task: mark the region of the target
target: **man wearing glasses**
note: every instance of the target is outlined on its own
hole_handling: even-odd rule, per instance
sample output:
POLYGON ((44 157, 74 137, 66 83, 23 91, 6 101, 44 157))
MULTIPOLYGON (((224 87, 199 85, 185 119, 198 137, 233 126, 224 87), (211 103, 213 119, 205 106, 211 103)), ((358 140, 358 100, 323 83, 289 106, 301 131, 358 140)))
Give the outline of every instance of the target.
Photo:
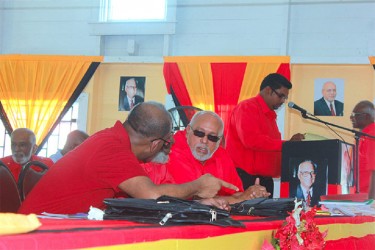
MULTIPOLYGON (((260 184, 266 187, 267 191, 271 193, 271 198, 273 195, 274 184, 272 178, 280 177, 281 169, 281 152, 283 140, 277 126, 276 121, 277 116, 275 111, 284 104, 288 97, 289 91, 292 87, 290 81, 280 74, 272 73, 265 77, 262 82, 260 88, 260 93, 255 97, 242 101, 236 106, 232 112, 228 128, 226 140, 226 149, 234 162, 245 189, 254 184, 256 178, 260 178, 260 184)), ((304 135, 299 133, 292 136, 290 140, 297 141, 304 139, 304 135)))
MULTIPOLYGON (((195 196, 202 198, 210 198, 215 196, 222 186, 232 189, 239 190, 235 186, 210 175, 205 175, 195 181, 179 185, 154 185, 140 165, 140 162, 150 162, 160 153, 168 155, 170 151, 170 146, 174 142, 171 136, 172 124, 171 116, 162 104, 151 102, 143 102, 132 109, 124 123, 117 121, 113 127, 102 130, 91 136, 76 148, 57 162, 38 183, 29 194, 21 206, 19 213, 40 213, 44 212, 68 214, 85 213, 89 211, 90 206, 102 209, 106 208, 103 202, 104 198, 113 198, 121 193, 129 197, 155 199, 163 195, 167 195, 182 198, 189 198, 195 196)), ((228 208, 225 200, 211 199, 207 203, 224 209, 228 208)))
POLYGON ((303 199, 307 206, 311 206, 318 205, 318 201, 320 200, 320 195, 318 191, 313 186, 315 182, 316 176, 317 167, 315 163, 310 160, 305 160, 299 164, 297 171, 297 176, 300 182, 295 189, 290 191, 290 197, 295 197, 299 199, 303 199))
MULTIPOLYGON (((370 138, 362 136, 359 142, 359 184, 360 192, 369 193, 370 191, 370 177, 372 172, 375 171, 375 139, 370 138)), ((375 136, 375 113, 374 104, 369 101, 360 101, 354 108, 351 114, 350 119, 354 128, 357 128, 364 133, 369 134, 375 136)))
POLYGON ((156 183, 166 183, 170 182, 180 184, 192 181, 199 178, 203 175, 208 173, 240 188, 240 192, 236 192, 224 187, 219 191, 218 195, 232 204, 246 200, 259 197, 268 197, 269 195, 265 188, 259 185, 259 180, 253 185, 243 192, 241 180, 238 175, 235 167, 230 157, 220 145, 223 135, 224 125, 222 119, 215 113, 211 111, 200 111, 195 114, 190 123, 184 131, 178 131, 174 136, 175 143, 172 147, 169 162, 165 165, 145 164, 144 167, 151 177, 150 178, 156 183))

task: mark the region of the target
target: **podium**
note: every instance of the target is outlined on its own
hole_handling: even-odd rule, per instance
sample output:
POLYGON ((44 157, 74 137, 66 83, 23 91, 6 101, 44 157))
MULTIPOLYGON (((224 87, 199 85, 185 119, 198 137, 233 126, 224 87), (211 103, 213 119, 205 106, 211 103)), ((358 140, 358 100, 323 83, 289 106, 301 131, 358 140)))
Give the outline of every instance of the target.
MULTIPOLYGON (((345 194, 354 193, 355 190, 354 185, 354 145, 338 140, 321 140, 317 141, 302 141, 298 142, 288 141, 283 144, 282 153, 281 185, 280 188, 280 197, 295 197, 296 190, 301 186, 301 171, 299 171, 299 165, 306 160, 311 161, 314 165, 314 176, 309 172, 305 172, 305 177, 310 176, 314 179, 313 184, 313 191, 316 196, 334 194, 345 194)), ((320 196, 316 202, 320 201, 320 196)))

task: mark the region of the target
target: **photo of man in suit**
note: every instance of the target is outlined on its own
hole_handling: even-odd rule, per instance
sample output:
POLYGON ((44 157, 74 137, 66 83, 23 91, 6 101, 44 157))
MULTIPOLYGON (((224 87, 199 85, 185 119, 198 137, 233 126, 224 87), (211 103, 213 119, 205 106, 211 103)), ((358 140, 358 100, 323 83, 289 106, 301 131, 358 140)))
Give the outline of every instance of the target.
POLYGON ((332 81, 328 81, 323 84, 322 91, 322 95, 323 97, 319 99, 314 102, 314 115, 321 116, 343 116, 343 112, 344 104, 336 99, 337 92, 336 91, 336 84, 332 81))
POLYGON ((120 88, 119 107, 119 111, 130 111, 135 105, 139 103, 144 102, 144 98, 138 94, 143 91, 138 88, 139 83, 138 80, 134 77, 130 77, 132 78, 128 78, 125 82, 125 84, 121 83, 120 84, 120 88))
POLYGON ((303 160, 298 166, 297 171, 297 175, 299 182, 295 188, 291 186, 290 193, 290 197, 295 197, 298 199, 303 199, 306 203, 307 206, 312 207, 319 204, 318 203, 320 200, 320 195, 322 195, 320 187, 315 184, 316 180, 317 170, 317 165, 311 160, 303 160))

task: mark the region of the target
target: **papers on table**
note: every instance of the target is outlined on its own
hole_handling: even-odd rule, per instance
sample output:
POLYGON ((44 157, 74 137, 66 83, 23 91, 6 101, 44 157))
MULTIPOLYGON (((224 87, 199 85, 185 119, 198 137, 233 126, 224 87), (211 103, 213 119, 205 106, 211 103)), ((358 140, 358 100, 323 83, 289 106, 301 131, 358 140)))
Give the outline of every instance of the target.
POLYGON ((319 204, 323 205, 331 214, 332 215, 338 215, 359 216, 375 216, 375 205, 374 200, 370 199, 370 200, 362 201, 358 201, 336 200, 328 200, 320 201, 319 204))

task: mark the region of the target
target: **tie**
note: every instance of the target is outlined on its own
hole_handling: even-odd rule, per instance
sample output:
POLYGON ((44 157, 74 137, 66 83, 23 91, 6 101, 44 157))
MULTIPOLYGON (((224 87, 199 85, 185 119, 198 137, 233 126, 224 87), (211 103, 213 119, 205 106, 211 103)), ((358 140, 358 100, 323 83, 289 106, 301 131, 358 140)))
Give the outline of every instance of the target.
POLYGON ((335 111, 334 111, 332 103, 330 103, 330 108, 331 114, 332 116, 336 116, 335 111))
POLYGON ((133 99, 131 99, 130 108, 131 110, 134 106, 134 102, 133 99))
POLYGON ((307 195, 306 204, 308 206, 310 206, 311 200, 310 190, 307 195))

